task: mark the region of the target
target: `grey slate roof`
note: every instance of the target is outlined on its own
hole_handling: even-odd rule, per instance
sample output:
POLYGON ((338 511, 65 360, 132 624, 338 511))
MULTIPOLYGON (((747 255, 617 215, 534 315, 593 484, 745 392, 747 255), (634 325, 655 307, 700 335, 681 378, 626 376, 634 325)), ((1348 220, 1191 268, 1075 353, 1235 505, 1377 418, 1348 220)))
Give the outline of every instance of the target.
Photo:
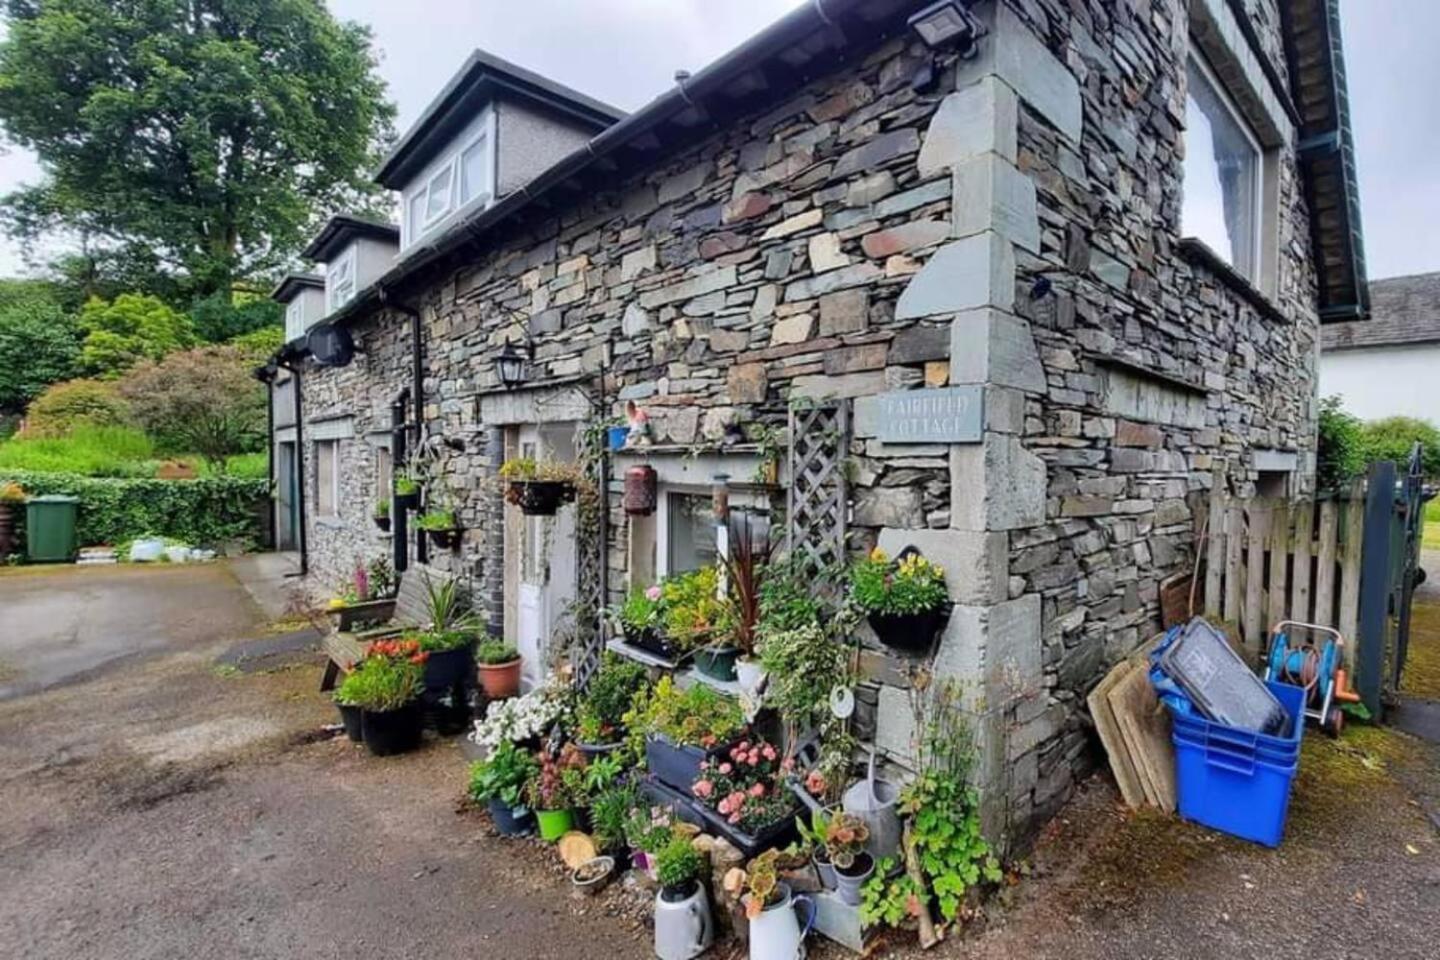
POLYGON ((1371 304, 1371 320, 1328 324, 1322 327, 1322 349, 1327 350, 1434 342, 1440 342, 1440 272, 1373 281, 1369 285, 1371 304))

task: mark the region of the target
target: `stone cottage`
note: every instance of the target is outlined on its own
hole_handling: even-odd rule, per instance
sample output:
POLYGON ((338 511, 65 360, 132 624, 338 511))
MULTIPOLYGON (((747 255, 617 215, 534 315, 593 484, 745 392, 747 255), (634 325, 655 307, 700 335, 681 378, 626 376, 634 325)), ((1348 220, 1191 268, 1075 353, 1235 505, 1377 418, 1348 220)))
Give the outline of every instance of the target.
MULTIPOLYGON (((1081 708, 1085 693, 1109 665, 1158 628, 1158 582, 1189 567, 1196 533, 1188 500, 1221 476, 1243 493, 1258 484, 1302 494, 1312 484, 1320 323, 1365 316, 1365 278, 1335 0, 824 0, 816 0, 628 116, 494 57, 475 55, 384 164, 377 179, 400 196, 398 249, 383 273, 354 273, 320 325, 291 341, 276 360, 299 382, 307 564, 318 591, 331 590, 358 558, 378 554, 453 569, 471 580, 493 630, 519 642, 536 673, 557 631, 590 629, 595 601, 709 560, 725 545, 707 518, 717 482, 737 507, 781 525, 789 470, 776 488, 757 481, 756 470, 798 406, 841 403, 848 548, 915 546, 945 566, 955 609, 932 661, 975 689, 983 797, 991 832, 1020 831, 1056 811, 1091 760, 1081 708), (524 518, 504 504, 495 472, 510 455, 571 459, 594 446, 594 429, 633 401, 649 415, 655 445, 605 460, 599 517, 524 518), (466 531, 456 551, 436 551, 399 522, 382 534, 370 516, 402 463, 428 472, 428 497, 454 506, 466 531), (658 472, 658 510, 632 519, 620 508, 619 475, 641 460, 658 472)), ((905 664, 866 637, 859 729, 901 764, 910 749, 905 664)), ((327 240, 325 262, 361 234, 341 223, 327 240)))

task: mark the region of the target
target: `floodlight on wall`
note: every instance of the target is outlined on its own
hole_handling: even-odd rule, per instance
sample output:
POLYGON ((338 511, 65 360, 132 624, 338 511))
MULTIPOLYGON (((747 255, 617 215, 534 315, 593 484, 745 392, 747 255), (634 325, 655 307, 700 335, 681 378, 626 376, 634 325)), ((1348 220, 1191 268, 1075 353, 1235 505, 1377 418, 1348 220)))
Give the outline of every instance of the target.
POLYGON ((964 0, 938 0, 908 18, 907 24, 930 49, 954 48, 964 58, 973 57, 976 51, 976 42, 985 32, 984 27, 969 9, 964 0))
POLYGON ((507 342, 496 359, 497 374, 502 385, 507 389, 513 389, 525 381, 527 373, 528 353, 528 345, 524 353, 516 349, 514 342, 507 342))

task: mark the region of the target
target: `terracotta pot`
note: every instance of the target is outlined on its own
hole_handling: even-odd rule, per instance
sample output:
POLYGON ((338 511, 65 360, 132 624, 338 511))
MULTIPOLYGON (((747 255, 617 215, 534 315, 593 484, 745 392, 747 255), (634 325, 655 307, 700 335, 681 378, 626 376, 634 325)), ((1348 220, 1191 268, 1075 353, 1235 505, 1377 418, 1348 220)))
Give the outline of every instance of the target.
POLYGON ((482 688, 489 699, 496 700, 514 697, 519 693, 522 659, 518 657, 511 662, 500 664, 487 664, 481 663, 477 665, 482 688))

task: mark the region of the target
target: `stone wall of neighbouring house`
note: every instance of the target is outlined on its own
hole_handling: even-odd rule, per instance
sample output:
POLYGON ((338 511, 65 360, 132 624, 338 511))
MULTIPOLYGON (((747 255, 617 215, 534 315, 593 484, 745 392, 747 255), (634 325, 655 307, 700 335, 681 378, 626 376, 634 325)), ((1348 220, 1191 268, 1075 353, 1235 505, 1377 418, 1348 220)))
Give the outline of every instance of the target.
MULTIPOLYGON (((832 395, 856 399, 851 463, 854 547, 917 545, 947 565, 955 609, 935 664, 972 682, 989 827, 1020 827, 1055 809, 1090 762, 1081 715, 1082 695, 1107 666, 1158 627, 1158 581, 1188 564, 1194 531, 1187 496, 1206 487, 1220 457, 1241 486, 1253 481, 1248 452, 1255 448, 1312 451, 1316 325, 1305 215, 1291 154, 1282 150, 1282 265, 1277 320, 1177 253, 1186 4, 1171 0, 1138 17, 1126 4, 1029 0, 984 13, 994 28, 973 62, 942 58, 936 87, 916 93, 910 81, 925 58, 917 45, 897 40, 658 166, 548 217, 497 231, 484 250, 419 293, 426 334, 427 427, 464 443, 449 459, 471 529, 451 563, 492 579, 498 575, 494 438, 479 414, 498 387, 492 358, 506 340, 531 340, 535 386, 608 373, 608 396, 645 405, 662 444, 715 442, 730 421, 783 423, 789 400, 832 395), (877 440, 874 394, 946 385, 979 385, 986 399, 985 437, 975 445, 893 446, 877 440)), ((868 639, 859 723, 898 762, 908 757, 906 664, 868 639)), ((358 332, 380 374, 329 370, 326 400, 306 389, 307 415, 360 402, 385 412, 404 375, 386 381, 394 320, 358 332)), ((624 589, 628 526, 611 489, 611 596, 624 589)), ((337 545, 311 540, 316 569, 334 566, 320 552, 355 549, 350 535, 337 545)))

